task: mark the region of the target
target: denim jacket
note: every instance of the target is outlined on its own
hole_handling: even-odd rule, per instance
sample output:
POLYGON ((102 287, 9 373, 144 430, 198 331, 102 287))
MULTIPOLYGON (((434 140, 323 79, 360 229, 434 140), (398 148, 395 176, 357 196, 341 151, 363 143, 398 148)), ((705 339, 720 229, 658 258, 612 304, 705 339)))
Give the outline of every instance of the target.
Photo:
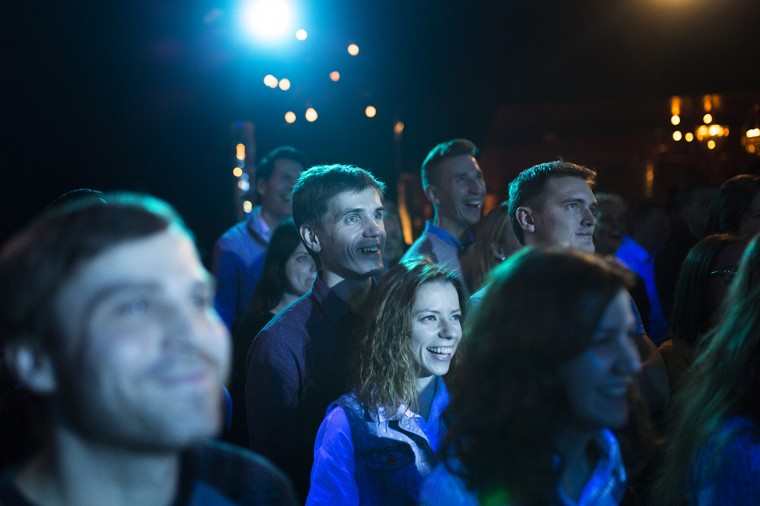
MULTIPOLYGON (((341 407, 350 428, 350 437, 353 448, 352 455, 342 456, 340 450, 334 451, 324 448, 333 461, 349 460, 353 457, 354 480, 359 503, 365 505, 390 504, 417 504, 421 483, 437 464, 436 450, 444 434, 440 415, 448 403, 449 396, 443 381, 440 377, 436 379, 436 392, 427 422, 420 416, 403 407, 391 417, 373 416, 358 401, 354 393, 344 394, 328 408, 328 414, 337 407, 341 407)), ((315 455, 315 468, 312 473, 312 487, 306 504, 328 504, 340 497, 344 500, 354 495, 341 492, 334 495, 320 484, 328 482, 318 475, 327 471, 321 471, 319 449, 315 455)), ((340 488, 345 485, 334 484, 340 488)))

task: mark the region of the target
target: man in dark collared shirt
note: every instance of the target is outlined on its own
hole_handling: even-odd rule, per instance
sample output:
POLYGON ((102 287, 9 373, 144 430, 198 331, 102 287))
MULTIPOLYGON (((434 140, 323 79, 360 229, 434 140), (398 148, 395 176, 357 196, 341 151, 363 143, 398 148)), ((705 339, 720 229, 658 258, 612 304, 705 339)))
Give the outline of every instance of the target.
POLYGON ((302 498, 306 498, 316 433, 328 405, 346 391, 348 364, 352 354, 357 331, 362 321, 361 309, 374 285, 373 277, 383 271, 382 251, 385 241, 382 204, 384 185, 363 169, 341 165, 314 167, 302 173, 293 189, 293 217, 303 241, 319 266, 319 274, 311 291, 276 316, 256 337, 250 350, 246 383, 246 408, 250 446, 276 462, 289 474, 302 498))

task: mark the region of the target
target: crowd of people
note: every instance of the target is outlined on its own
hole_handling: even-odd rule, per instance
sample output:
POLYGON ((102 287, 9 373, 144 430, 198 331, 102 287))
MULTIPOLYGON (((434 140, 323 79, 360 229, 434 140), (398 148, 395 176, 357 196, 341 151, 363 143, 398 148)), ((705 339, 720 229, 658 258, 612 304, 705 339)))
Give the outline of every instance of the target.
POLYGON ((421 182, 433 212, 421 235, 407 249, 398 214, 385 198, 385 185, 368 171, 351 165, 308 165, 304 155, 292 147, 275 148, 258 163, 254 186, 258 205, 216 242, 210 273, 202 266, 189 231, 169 204, 148 195, 83 191, 65 195, 0 250, 0 335, 3 363, 1 505, 251 504, 592 505, 760 505, 760 176, 740 173, 716 189, 704 184, 680 189, 673 209, 649 200, 628 205, 620 195, 594 192, 596 171, 562 160, 538 164, 521 172, 508 186, 508 200, 482 215, 487 190, 474 143, 458 138, 436 145, 421 165, 421 182))

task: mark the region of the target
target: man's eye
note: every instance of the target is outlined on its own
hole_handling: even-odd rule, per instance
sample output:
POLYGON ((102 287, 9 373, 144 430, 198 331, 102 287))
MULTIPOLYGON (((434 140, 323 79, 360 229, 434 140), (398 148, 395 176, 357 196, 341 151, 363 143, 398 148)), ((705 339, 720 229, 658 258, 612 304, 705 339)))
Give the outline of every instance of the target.
POLYGON ((346 222, 349 223, 355 223, 359 221, 359 217, 356 215, 348 215, 345 219, 346 222))
POLYGON ((117 308, 117 312, 122 315, 127 316, 141 316, 145 314, 148 309, 148 305, 143 299, 139 298, 135 298, 121 304, 117 308))

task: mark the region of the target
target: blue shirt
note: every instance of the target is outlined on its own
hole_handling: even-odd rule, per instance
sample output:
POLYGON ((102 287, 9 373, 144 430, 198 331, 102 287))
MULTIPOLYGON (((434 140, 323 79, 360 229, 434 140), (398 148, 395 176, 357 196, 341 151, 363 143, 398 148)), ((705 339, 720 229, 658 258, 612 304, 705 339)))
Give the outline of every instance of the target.
MULTIPOLYGON (((558 484, 557 497, 561 506, 614 506, 619 504, 625 493, 627 479, 616 437, 609 430, 605 429, 597 434, 594 440, 600 451, 600 456, 589 479, 584 486, 577 501, 570 499, 558 484)), ((420 502, 420 506, 479 506, 480 502, 475 491, 469 490, 460 476, 450 472, 445 464, 439 464, 422 485, 420 502)), ((456 460, 448 464, 456 470, 462 466, 456 460)))
POLYGON ((667 338, 667 329, 668 325, 660 304, 654 276, 654 268, 655 256, 648 252, 631 237, 626 235, 616 253, 617 259, 643 279, 650 302, 651 309, 648 335, 657 346, 667 338))
MULTIPOLYGON (((307 506, 320 505, 372 503, 371 497, 365 497, 359 487, 356 479, 355 444, 345 410, 342 406, 336 406, 326 416, 319 429, 316 439, 314 451, 314 462, 311 475, 311 486, 307 500, 307 506)), ((441 415, 449 401, 449 395, 442 378, 437 376, 435 394, 427 420, 403 406, 399 410, 395 417, 404 417, 413 421, 424 435, 433 452, 437 453, 445 433, 445 427, 441 415)), ((388 418, 380 415, 376 421, 379 437, 396 439, 408 444, 409 438, 392 430, 383 430, 388 418)), ((415 452, 418 470, 425 470, 419 452, 415 452)))
POLYGON ((257 205, 247 219, 235 225, 226 231, 217 242, 214 248, 212 262, 212 272, 216 280, 215 306, 220 316, 231 331, 237 319, 245 315, 250 308, 254 293, 261 276, 264 257, 273 232, 261 215, 261 208, 257 205))
POLYGON ((434 225, 431 221, 427 221, 426 226, 423 232, 404 254, 401 260, 402 262, 416 255, 421 255, 430 257, 435 263, 449 268, 455 271, 462 279, 462 272, 459 255, 467 244, 464 243, 444 230, 434 225))
POLYGON ((752 419, 735 416, 722 423, 699 449, 691 470, 689 484, 689 504, 693 506, 715 506, 720 505, 743 506, 757 506, 760 502, 760 427, 752 419))

